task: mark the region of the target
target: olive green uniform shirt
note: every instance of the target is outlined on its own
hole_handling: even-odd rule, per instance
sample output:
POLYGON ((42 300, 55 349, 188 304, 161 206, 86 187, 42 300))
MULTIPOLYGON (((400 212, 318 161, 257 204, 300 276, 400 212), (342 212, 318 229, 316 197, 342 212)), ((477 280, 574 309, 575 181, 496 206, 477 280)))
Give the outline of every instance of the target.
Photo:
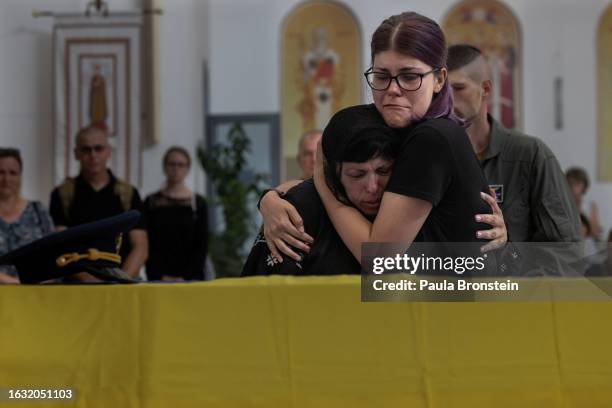
POLYGON ((491 125, 491 139, 487 150, 481 163, 489 185, 496 191, 497 200, 502 210, 507 227, 509 240, 516 242, 580 242, 579 214, 573 200, 564 174, 554 154, 541 140, 506 128, 489 115, 488 119, 491 125))

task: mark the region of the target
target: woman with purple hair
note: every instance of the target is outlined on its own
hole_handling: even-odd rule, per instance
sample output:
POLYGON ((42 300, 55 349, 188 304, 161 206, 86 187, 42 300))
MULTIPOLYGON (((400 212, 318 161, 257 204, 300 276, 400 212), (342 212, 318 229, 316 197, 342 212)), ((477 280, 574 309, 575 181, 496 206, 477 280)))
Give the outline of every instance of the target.
MULTIPOLYGON (((505 243, 507 236, 501 213, 494 199, 488 195, 488 185, 461 122, 453 113, 452 93, 447 80, 446 57, 446 44, 443 32, 435 21, 416 13, 409 12, 392 16, 382 22, 372 36, 371 45, 372 66, 364 74, 372 91, 374 104, 369 107, 378 113, 388 126, 401 132, 402 141, 391 177, 381 200, 378 214, 372 222, 354 208, 337 200, 324 179, 325 166, 319 149, 314 178, 317 191, 333 224, 343 241, 357 259, 361 259, 361 244, 368 242, 476 242, 480 240, 494 240, 486 246, 495 247, 505 243), (486 223, 495 228, 485 229, 486 223)), ((291 247, 306 251, 310 237, 300 230, 299 218, 275 194, 267 194, 261 205, 267 241, 273 255, 281 260, 278 250, 293 258, 297 256, 291 247)), ((332 135, 327 131, 322 140, 324 146, 332 135)))

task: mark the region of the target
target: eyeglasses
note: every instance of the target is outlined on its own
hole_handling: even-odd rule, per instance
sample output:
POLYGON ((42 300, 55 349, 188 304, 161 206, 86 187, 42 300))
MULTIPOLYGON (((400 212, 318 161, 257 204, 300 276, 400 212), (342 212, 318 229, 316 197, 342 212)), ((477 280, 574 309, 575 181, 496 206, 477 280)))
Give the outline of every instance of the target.
POLYGON ((91 154, 95 152, 96 154, 100 154, 101 153, 105 150, 107 146, 105 145, 85 145, 81 146, 78 146, 77 148, 81 154, 91 154))
POLYGON ((189 163, 185 162, 178 162, 170 161, 165 163, 166 166, 174 168, 185 168, 189 167, 189 163))
POLYGON ((386 72, 374 71, 372 67, 364 73, 364 75, 368 84, 373 90, 380 91, 388 89, 392 80, 395 80, 398 86, 405 91, 415 91, 421 88, 423 77, 429 74, 434 73, 440 70, 440 68, 436 68, 424 73, 407 72, 392 76, 386 72))

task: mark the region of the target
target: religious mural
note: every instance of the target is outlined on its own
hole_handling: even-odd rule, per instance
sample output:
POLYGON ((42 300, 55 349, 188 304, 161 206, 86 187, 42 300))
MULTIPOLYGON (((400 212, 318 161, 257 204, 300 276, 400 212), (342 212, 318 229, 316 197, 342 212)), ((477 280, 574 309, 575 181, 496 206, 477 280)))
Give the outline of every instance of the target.
POLYGON ((302 3, 286 17, 282 30, 282 56, 281 60, 282 80, 282 158, 285 164, 287 178, 296 178, 299 174, 295 160, 299 138, 305 132, 316 129, 323 129, 332 115, 341 108, 361 103, 361 60, 360 31, 355 18, 349 9, 337 3, 318 1, 302 3))
POLYGON ((612 181, 612 73, 612 4, 604 12, 599 22, 597 36, 597 77, 598 81, 597 85, 598 99, 598 149, 597 177, 599 181, 612 181))
POLYGON ((73 154, 75 136, 79 129, 88 126, 94 126, 107 130, 112 150, 110 166, 116 175, 136 185, 140 185, 141 175, 140 159, 142 118, 141 91, 141 34, 142 18, 138 16, 84 16, 69 14, 56 14, 54 27, 55 101, 55 152, 54 183, 58 185, 65 177, 77 175, 78 165, 73 154))
POLYGON ((486 57, 491 67, 492 73, 493 91, 490 109, 491 114, 509 128, 522 128, 521 112, 522 108, 521 81, 522 64, 521 57, 522 52, 520 27, 518 21, 510 9, 497 0, 463 0, 455 5, 445 16, 442 25, 449 45, 460 44, 470 44, 479 48, 486 57))

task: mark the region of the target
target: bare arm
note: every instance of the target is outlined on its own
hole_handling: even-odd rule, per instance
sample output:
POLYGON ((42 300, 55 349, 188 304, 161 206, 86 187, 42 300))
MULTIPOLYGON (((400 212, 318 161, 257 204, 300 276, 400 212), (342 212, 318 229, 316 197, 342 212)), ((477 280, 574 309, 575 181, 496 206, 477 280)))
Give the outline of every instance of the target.
POLYGON ((19 279, 8 274, 9 273, 1 272, 0 270, 0 284, 7 284, 11 283, 12 284, 16 284, 20 283, 19 279))
POLYGON ((491 241, 481 247, 481 252, 487 252, 504 246, 508 239, 507 230, 502 212, 495 198, 495 194, 492 189, 490 194, 481 193, 481 196, 484 201, 488 203, 491 208, 492 212, 491 214, 477 214, 475 217, 476 221, 490 225, 492 229, 484 230, 477 231, 477 237, 483 239, 489 239, 491 241))
POLYGON ((303 181, 301 180, 290 180, 281 184, 275 188, 275 189, 285 193, 293 187, 301 183, 303 181))
POLYGON ((148 239, 145 231, 140 229, 134 229, 130 231, 128 236, 132 247, 130 252, 123 263, 122 268, 128 275, 135 278, 138 276, 140 269, 148 257, 148 239))
POLYGON ((430 202, 420 199, 390 192, 386 192, 383 194, 379 211, 373 223, 368 220, 354 207, 345 205, 337 200, 327 185, 324 174, 324 155, 319 142, 314 173, 314 180, 317 191, 334 226, 344 243, 356 259, 361 263, 361 244, 369 242, 400 242, 409 246, 416 236, 427 218, 433 207, 430 202))
MULTIPOLYGON (((373 224, 369 221, 358 211, 354 208, 343 204, 336 200, 325 181, 321 168, 319 174, 315 171, 315 184, 329 216, 334 226, 344 242, 358 261, 361 256, 361 242, 399 242, 410 244, 414 239, 424 223, 432 208, 432 204, 427 201, 389 192, 384 193, 378 215, 373 224)), ((485 252, 502 247, 507 243, 507 231, 502 212, 495 199, 492 195, 481 193, 482 199, 488 203, 492 210, 492 214, 475 214, 476 221, 491 225, 491 229, 478 231, 478 238, 492 240, 482 247, 480 251, 485 252)))
POLYGON ((328 214, 336 230, 349 250, 357 260, 361 263, 361 244, 369 242, 401 242, 409 245, 415 238, 432 209, 432 204, 427 201, 385 191, 383 195, 379 212, 373 223, 366 219, 357 209, 343 204, 336 200, 326 183, 322 172, 318 175, 315 169, 315 185, 328 214))

